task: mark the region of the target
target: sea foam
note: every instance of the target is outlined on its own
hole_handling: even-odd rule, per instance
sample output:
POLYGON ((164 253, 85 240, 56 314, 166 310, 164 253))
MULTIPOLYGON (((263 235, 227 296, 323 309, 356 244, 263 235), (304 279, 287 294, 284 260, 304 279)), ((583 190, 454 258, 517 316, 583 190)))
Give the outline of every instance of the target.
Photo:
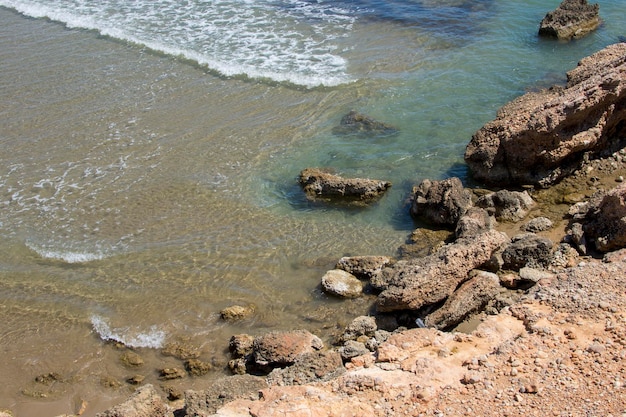
POLYGON ((73 264, 90 262, 104 259, 109 256, 104 252, 100 251, 94 252, 85 252, 66 250, 61 250, 48 248, 36 245, 32 242, 26 241, 25 243, 27 247, 37 253, 42 258, 66 262, 67 263, 73 264))
POLYGON ((340 85, 354 81, 347 73, 347 64, 336 41, 350 34, 355 19, 350 12, 334 5, 296 0, 286 1, 280 5, 263 1, 246 1, 244 5, 234 0, 219 0, 201 4, 189 3, 183 8, 178 1, 168 0, 127 2, 119 0, 107 0, 102 2, 57 0, 0 0, 0 5, 11 8, 29 17, 46 18, 63 23, 68 27, 94 30, 103 35, 143 46, 157 52, 194 61, 223 76, 241 76, 257 79, 265 79, 308 87, 340 85))
POLYGON ((129 328, 124 328, 112 329, 103 317, 96 315, 92 315, 90 319, 94 329, 103 340, 108 341, 113 341, 121 343, 126 346, 136 348, 162 348, 167 334, 153 325, 147 332, 134 331, 129 328))

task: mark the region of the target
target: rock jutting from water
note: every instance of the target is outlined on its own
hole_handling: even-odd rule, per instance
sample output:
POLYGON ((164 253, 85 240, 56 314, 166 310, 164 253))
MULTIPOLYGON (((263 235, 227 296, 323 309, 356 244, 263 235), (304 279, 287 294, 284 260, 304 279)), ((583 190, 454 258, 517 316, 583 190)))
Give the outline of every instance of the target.
POLYGON ((557 38, 563 40, 568 40, 582 37, 597 29, 601 23, 598 4, 588 4, 587 0, 564 0, 555 10, 550 12, 542 19, 538 33, 540 36, 557 38))
POLYGON ((488 123, 474 134, 465 151, 465 160, 474 179, 488 184, 506 187, 528 184, 546 187, 556 183, 580 167, 585 158, 601 156, 621 148, 626 137, 626 42, 610 46, 582 60, 576 68, 567 73, 568 83, 564 88, 556 87, 539 92, 530 92, 514 100, 500 109, 495 120, 488 123))
POLYGON ((375 120, 370 117, 353 110, 352 110, 342 118, 340 124, 332 130, 335 135, 353 135, 361 137, 382 136, 394 135, 398 133, 398 129, 386 123, 375 120))
POLYGON ((380 198, 391 185, 391 182, 379 180, 356 178, 344 178, 317 168, 308 168, 301 171, 299 178, 299 182, 303 189, 309 199, 317 201, 335 201, 342 203, 360 205, 366 205, 380 198))

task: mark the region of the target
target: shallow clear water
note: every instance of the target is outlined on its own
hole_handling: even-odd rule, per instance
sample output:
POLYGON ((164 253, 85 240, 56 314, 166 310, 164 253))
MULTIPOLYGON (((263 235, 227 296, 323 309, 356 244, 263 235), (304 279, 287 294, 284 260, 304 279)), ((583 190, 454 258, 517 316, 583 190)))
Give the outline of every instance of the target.
MULTIPOLYGON (((60 413, 71 413, 77 398, 91 401, 86 416, 102 410, 105 403, 125 396, 128 390, 103 390, 98 383, 105 374, 123 381, 130 371, 119 365, 119 351, 102 341, 111 338, 137 347, 146 360, 147 381, 159 384, 153 368, 168 362, 154 346, 183 339, 202 347, 204 360, 222 359, 230 334, 305 328, 327 337, 355 316, 369 312, 373 299, 339 301, 327 298, 317 288, 321 277, 343 255, 394 254, 415 226, 404 204, 412 186, 422 179, 457 175, 469 182, 461 155, 473 132, 493 117, 501 105, 527 90, 555 84, 581 58, 617 40, 626 24, 622 1, 601 2, 604 27, 582 40, 566 44, 536 38, 537 22, 559 2, 435 1, 225 1, 91 2, 82 0, 0 1, 0 75, 0 161, 0 344, 2 348, 0 406, 25 415, 41 415, 23 391, 42 389, 31 382, 36 375, 56 370, 81 383, 67 385, 43 402, 55 401, 60 413), (346 210, 309 203, 294 181, 301 169, 312 166, 331 167, 342 174, 391 180, 394 186, 380 202, 369 208, 346 210), (332 130, 351 108, 398 127, 399 135, 367 138, 335 135, 332 130), (235 325, 222 323, 218 312, 229 305, 256 304, 255 318, 235 325)), ((199 387, 205 379, 182 382, 199 387)))

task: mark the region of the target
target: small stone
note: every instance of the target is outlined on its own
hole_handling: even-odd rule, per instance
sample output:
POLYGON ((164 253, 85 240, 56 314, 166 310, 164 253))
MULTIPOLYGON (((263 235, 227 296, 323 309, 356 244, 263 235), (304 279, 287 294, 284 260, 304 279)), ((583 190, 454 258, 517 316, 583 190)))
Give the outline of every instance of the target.
POLYGON ((166 368, 159 370, 159 379, 166 380, 168 380, 184 378, 186 375, 185 371, 182 370, 178 368, 166 368))
POLYGON ((143 359, 136 353, 132 351, 128 351, 123 354, 122 355, 120 359, 124 366, 131 368, 139 367, 143 365, 144 363, 143 359))
POLYGON ((207 374, 212 368, 212 364, 196 359, 190 359, 185 362, 185 367, 189 374, 193 376, 201 376, 207 374))
POLYGON ((220 312, 220 316, 223 320, 228 322, 244 320, 252 316, 256 310, 256 306, 250 304, 246 306, 235 305, 224 309, 220 312))
POLYGON ((137 374, 131 377, 127 378, 126 382, 132 385, 138 385, 142 383, 145 379, 145 376, 137 374))
POLYGON ((347 298, 356 298, 362 295, 363 289, 363 285, 361 281, 353 275, 343 270, 336 269, 327 272, 322 278, 322 282, 321 282, 323 290, 328 293, 337 296, 347 298))

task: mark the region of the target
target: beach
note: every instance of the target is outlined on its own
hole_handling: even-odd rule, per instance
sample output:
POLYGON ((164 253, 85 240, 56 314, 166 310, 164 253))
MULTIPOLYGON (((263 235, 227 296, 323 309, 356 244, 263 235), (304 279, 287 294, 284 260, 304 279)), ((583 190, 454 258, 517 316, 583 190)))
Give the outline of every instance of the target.
POLYGON ((524 91, 563 81, 563 74, 586 55, 616 40, 625 20, 617 0, 601 5, 607 24, 591 37, 569 44, 536 40, 536 24, 551 6, 536 2, 504 6, 485 1, 478 10, 464 4, 442 29, 365 13, 349 23, 342 19, 324 45, 346 59, 332 77, 274 79, 265 75, 231 72, 190 56, 180 56, 91 27, 17 13, 7 1, 0 10, 0 82, 2 119, 0 161, 0 315, 1 377, 0 407, 21 416, 72 414, 88 403, 83 415, 90 416, 127 397, 134 387, 125 380, 139 372, 151 383, 160 384, 156 369, 178 365, 178 360, 160 353, 168 343, 181 342, 199 348, 202 359, 213 364, 213 370, 204 377, 175 382, 177 386, 193 385, 197 390, 229 372, 226 366, 228 341, 232 334, 304 328, 329 340, 353 318, 371 312, 372 296, 340 301, 325 295, 319 288, 320 277, 344 255, 393 255, 418 224, 409 216, 406 201, 412 186, 424 178, 444 178, 454 174, 469 182, 462 152, 473 132, 493 117, 498 107, 524 91), (296 181, 299 171, 310 166, 330 167, 344 174, 390 180, 394 185, 380 202, 366 209, 345 209, 308 202, 296 181), (344 114, 355 109, 399 128, 399 136, 367 138, 343 137, 332 133, 344 114), (239 323, 226 323, 219 311, 234 304, 255 306, 255 315, 239 323), (121 345, 135 349, 146 363, 140 372, 120 363, 121 345), (50 385, 37 383, 37 377, 57 372, 60 379, 50 385))

